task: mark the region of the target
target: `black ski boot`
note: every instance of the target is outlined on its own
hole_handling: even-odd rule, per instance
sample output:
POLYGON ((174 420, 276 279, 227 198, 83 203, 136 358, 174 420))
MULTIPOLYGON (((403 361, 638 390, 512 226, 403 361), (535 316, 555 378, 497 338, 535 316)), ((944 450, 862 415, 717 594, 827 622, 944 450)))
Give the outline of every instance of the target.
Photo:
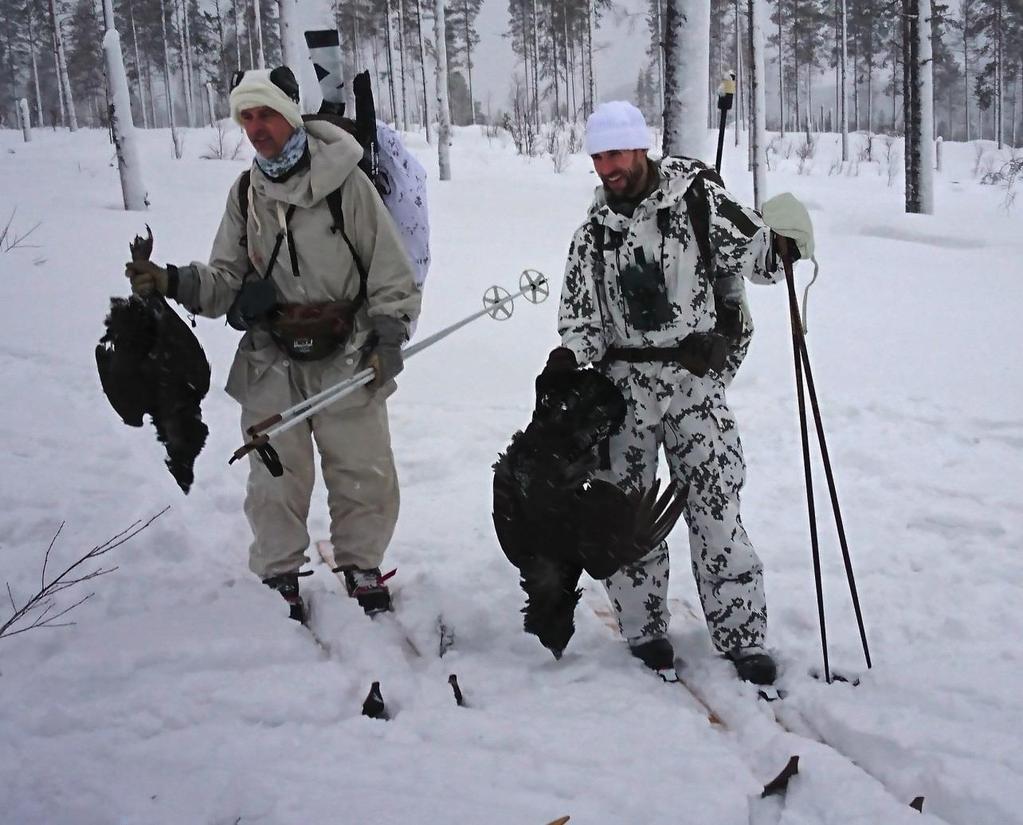
POLYGON ((773 658, 767 652, 752 652, 744 654, 738 653, 727 656, 732 662, 740 679, 758 685, 773 685, 777 675, 777 667, 773 658))
POLYGON ((311 572, 304 573, 292 572, 263 579, 263 583, 280 593, 289 606, 289 617, 304 624, 307 618, 304 602, 300 596, 298 578, 302 575, 311 575, 311 572))
POLYGON ((333 572, 342 572, 348 595, 355 598, 366 614, 370 616, 391 610, 391 597, 386 582, 397 571, 393 571, 383 575, 377 567, 363 570, 351 566, 335 568, 333 572))
POLYGON ((642 643, 629 646, 631 654, 641 660, 646 667, 656 671, 669 670, 674 669, 674 651, 670 641, 666 638, 661 637, 642 643))

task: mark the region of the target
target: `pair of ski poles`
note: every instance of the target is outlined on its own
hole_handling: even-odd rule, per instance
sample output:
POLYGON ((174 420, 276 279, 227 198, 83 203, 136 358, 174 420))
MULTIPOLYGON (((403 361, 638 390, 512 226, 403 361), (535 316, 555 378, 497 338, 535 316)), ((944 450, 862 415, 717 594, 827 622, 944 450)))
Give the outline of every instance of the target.
MULTIPOLYGON (((778 246, 785 274, 788 294, 800 430, 813 564, 825 682, 832 682, 828 652, 819 543, 813 488, 806 404, 806 396, 808 392, 843 559, 866 665, 869 670, 872 664, 834 477, 807 350, 804 329, 796 295, 791 255, 788 247, 789 239, 778 235, 778 246)), ((730 71, 720 86, 718 97, 720 117, 715 167, 720 174, 727 114, 731 108, 735 90, 735 73, 730 71)))
MULTIPOLYGON (((235 451, 228 463, 230 464, 255 450, 272 475, 279 477, 283 475, 283 467, 277 454, 270 442, 273 437, 293 428, 317 413, 373 381, 376 373, 371 367, 359 371, 355 375, 321 391, 300 402, 253 425, 246 430, 251 439, 235 451)), ((487 315, 496 320, 506 320, 512 316, 514 300, 521 296, 531 303, 539 304, 549 296, 549 281, 544 274, 536 270, 527 269, 520 274, 519 291, 513 294, 496 285, 488 288, 483 295, 484 308, 460 320, 403 350, 403 358, 407 359, 429 347, 480 317, 487 315)))

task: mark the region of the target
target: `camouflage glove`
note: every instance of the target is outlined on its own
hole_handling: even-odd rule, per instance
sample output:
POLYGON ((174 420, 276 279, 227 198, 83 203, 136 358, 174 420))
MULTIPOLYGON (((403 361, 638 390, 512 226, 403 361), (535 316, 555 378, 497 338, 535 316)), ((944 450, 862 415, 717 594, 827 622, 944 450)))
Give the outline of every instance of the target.
POLYGON ((146 297, 155 291, 163 295, 168 295, 169 278, 167 270, 149 261, 134 261, 126 264, 125 274, 130 280, 133 294, 140 297, 146 297))
POLYGON ((364 363, 364 367, 371 367, 376 373, 374 380, 366 387, 371 391, 375 391, 394 378, 403 370, 403 359, 401 346, 407 337, 406 324, 394 317, 378 316, 371 319, 376 340, 364 363))

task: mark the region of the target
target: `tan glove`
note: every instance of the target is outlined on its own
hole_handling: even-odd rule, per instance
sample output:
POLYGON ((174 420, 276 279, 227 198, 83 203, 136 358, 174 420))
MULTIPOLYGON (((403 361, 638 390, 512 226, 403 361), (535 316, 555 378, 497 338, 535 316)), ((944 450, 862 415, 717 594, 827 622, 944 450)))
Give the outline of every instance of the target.
POLYGON ((787 238, 791 244, 798 247, 798 259, 809 260, 814 256, 814 236, 812 224, 806 207, 792 193, 783 193, 764 201, 761 211, 764 222, 772 229, 775 234, 787 238))
POLYGON ((134 261, 126 264, 125 275, 131 280, 132 293, 140 297, 145 297, 155 291, 163 295, 167 294, 169 280, 167 270, 149 261, 134 261))

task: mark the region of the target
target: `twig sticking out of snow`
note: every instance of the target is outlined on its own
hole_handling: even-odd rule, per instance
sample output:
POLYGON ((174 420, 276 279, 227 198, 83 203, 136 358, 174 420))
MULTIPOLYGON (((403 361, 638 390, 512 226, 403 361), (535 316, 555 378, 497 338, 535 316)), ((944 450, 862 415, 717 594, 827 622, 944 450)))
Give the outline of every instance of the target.
POLYGON ((91 549, 57 575, 48 581, 47 572, 51 553, 64 527, 62 522, 50 542, 45 553, 40 576, 40 589, 21 606, 17 605, 9 583, 6 584, 7 594, 13 613, 0 627, 0 639, 44 627, 66 627, 76 623, 60 620, 95 594, 89 593, 65 607, 61 608, 57 595, 83 583, 116 571, 117 567, 99 567, 87 572, 81 570, 83 565, 105 555, 135 537, 169 509, 165 508, 144 522, 138 520, 124 530, 91 549))

